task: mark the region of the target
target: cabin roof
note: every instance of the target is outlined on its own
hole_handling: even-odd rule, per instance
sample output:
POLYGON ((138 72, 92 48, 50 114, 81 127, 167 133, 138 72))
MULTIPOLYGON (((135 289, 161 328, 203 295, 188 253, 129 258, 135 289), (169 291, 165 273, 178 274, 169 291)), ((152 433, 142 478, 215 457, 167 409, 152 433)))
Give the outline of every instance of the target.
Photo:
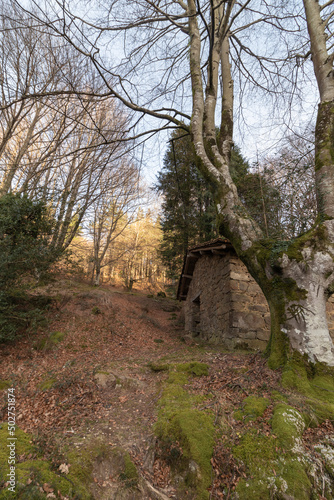
POLYGON ((232 245, 228 239, 224 238, 216 238, 216 239, 205 242, 188 249, 184 259, 184 263, 179 281, 177 295, 177 300, 186 300, 187 295, 197 260, 203 255, 224 255, 229 250, 233 250, 232 245))

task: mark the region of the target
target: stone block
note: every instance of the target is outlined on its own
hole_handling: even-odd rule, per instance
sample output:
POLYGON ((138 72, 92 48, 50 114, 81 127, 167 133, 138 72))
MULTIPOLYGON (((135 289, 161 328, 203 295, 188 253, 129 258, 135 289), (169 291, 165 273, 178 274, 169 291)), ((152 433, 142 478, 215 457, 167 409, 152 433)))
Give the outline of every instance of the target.
POLYGON ((270 336, 270 333, 268 329, 260 329, 256 331, 256 338, 263 341, 268 341, 270 336))
POLYGON ((258 349, 262 351, 264 351, 267 345, 267 342, 265 341, 260 340, 256 339, 251 339, 246 341, 249 348, 256 350, 258 349))
POLYGON ((250 277, 243 273, 240 273, 232 271, 231 270, 230 277, 232 280, 245 281, 250 281, 250 277))
POLYGON ((237 329, 239 330, 237 336, 241 339, 257 339, 256 332, 251 330, 237 329))
POLYGON ((236 327, 241 328, 245 330, 250 329, 257 329, 264 328, 264 322, 262 317, 253 313, 244 312, 240 312, 234 311, 233 314, 233 318, 232 323, 234 327, 236 327))
POLYGON ((241 284, 241 283, 238 282, 240 281, 232 280, 230 282, 230 289, 233 290, 239 290, 239 288, 241 284))
POLYGON ((257 283, 253 282, 254 283, 250 283, 247 291, 252 294, 260 293, 263 297, 263 301, 265 301, 265 299, 259 286, 257 283))
POLYGON ((246 303, 248 298, 246 294, 238 293, 232 293, 231 295, 231 299, 233 303, 235 302, 239 302, 246 303))
POLYGON ((257 311, 263 313, 267 313, 268 311, 268 307, 264 305, 260 304, 250 305, 250 310, 257 311))
POLYGON ((264 315, 264 321, 266 326, 270 327, 271 323, 271 320, 270 313, 268 313, 264 315))

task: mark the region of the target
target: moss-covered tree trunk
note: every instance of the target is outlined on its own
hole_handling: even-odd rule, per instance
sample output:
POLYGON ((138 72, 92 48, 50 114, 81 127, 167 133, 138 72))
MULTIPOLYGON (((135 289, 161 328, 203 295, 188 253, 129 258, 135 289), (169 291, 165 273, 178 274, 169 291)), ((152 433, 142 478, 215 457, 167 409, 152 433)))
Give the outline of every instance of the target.
POLYGON ((334 274, 334 264, 330 245, 325 244, 328 240, 330 221, 326 221, 293 242, 274 243, 264 239, 262 243, 257 243, 241 255, 247 266, 260 285, 267 299, 270 308, 271 318, 271 335, 267 349, 270 365, 274 367, 284 364, 292 353, 296 351, 303 355, 312 362, 321 362, 334 367, 334 347, 328 328, 326 313, 326 302, 332 286, 334 274))
POLYGON ((205 91, 203 86, 201 56, 201 38, 197 15, 197 5, 195 0, 188 0, 190 47, 190 65, 193 94, 193 109, 191 132, 197 155, 201 158, 203 172, 210 181, 216 200, 220 233, 230 239, 237 253, 263 291, 269 303, 271 314, 271 336, 267 351, 271 366, 276 367, 285 363, 291 353, 295 351, 305 356, 312 362, 320 361, 334 367, 334 346, 328 330, 326 315, 326 299, 331 292, 334 282, 334 220, 334 189, 333 148, 334 134, 333 125, 334 109, 333 59, 327 56, 324 28, 321 24, 320 8, 316 0, 304 0, 305 9, 310 36, 313 61, 321 95, 321 101, 316 133, 317 187, 319 214, 318 224, 312 230, 291 242, 275 242, 266 238, 256 223, 245 210, 229 173, 229 166, 233 127, 233 86, 229 55, 229 35, 228 26, 234 2, 211 1, 211 41, 205 91), (219 141, 216 140, 215 121, 215 109, 218 91, 219 67, 221 71, 222 99, 222 109, 219 141))

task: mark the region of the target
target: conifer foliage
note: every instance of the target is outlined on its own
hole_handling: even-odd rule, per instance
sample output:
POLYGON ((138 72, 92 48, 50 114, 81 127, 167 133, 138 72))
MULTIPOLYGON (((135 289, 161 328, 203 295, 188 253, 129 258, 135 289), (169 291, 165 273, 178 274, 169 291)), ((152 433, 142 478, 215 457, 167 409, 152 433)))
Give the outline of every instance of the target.
MULTIPOLYGON (((213 194, 210 188, 209 180, 204 178, 199 169, 199 159, 196 155, 189 135, 185 135, 182 131, 173 135, 166 152, 162 171, 158 175, 158 180, 156 184, 157 191, 164 196, 162 207, 161 224, 163 232, 163 240, 160 247, 161 256, 171 278, 177 278, 180 272, 184 256, 188 248, 195 245, 219 236, 216 224, 216 212, 213 194)), ((268 186, 264 179, 257 174, 251 173, 249 164, 243 157, 238 147, 236 145, 232 151, 230 167, 232 177, 237 186, 242 202, 253 211, 259 225, 266 225, 265 211, 273 209, 272 205, 276 195, 276 191, 268 186), (262 185, 262 198, 261 195, 261 183, 262 185)))
POLYGON ((161 222, 163 233, 163 239, 160 249, 161 256, 171 278, 177 278, 181 268, 184 255, 188 247, 213 238, 218 235, 215 225, 216 214, 213 197, 209 190, 207 183, 198 169, 197 164, 199 160, 196 156, 189 136, 181 132, 174 134, 170 142, 164 158, 164 165, 162 170, 158 175, 156 186, 157 191, 163 195, 161 222))

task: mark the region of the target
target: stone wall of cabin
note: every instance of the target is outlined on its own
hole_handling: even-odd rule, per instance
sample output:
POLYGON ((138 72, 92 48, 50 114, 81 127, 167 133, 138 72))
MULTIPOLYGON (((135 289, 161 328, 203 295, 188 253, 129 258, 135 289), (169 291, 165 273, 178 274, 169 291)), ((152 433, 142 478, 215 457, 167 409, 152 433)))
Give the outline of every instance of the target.
POLYGON ((254 280, 248 272, 245 266, 236 255, 231 255, 230 260, 230 277, 231 299, 230 336, 231 340, 238 338, 238 344, 245 342, 249 348, 264 350, 269 339, 270 329, 270 317, 269 308, 265 298, 259 286, 254 280))
MULTIPOLYGON (((247 346, 253 349, 264 349, 268 343, 270 328, 270 315, 267 303, 260 288, 248 272, 245 266, 234 253, 226 253, 226 255, 202 255, 196 263, 192 281, 190 285, 184 307, 185 319, 185 330, 209 342, 220 343, 229 348, 247 346)), ((334 342, 334 297, 327 302, 327 315, 330 332, 334 342)))
POLYGON ((203 340, 223 344, 228 348, 247 346, 251 348, 264 349, 269 338, 270 319, 268 307, 261 291, 240 260, 233 254, 229 252, 222 256, 216 255, 204 255, 197 261, 185 304, 184 310, 185 314, 185 329, 195 336, 199 335, 203 340))
POLYGON ((191 332, 195 336, 200 335, 203 340, 219 343, 229 334, 230 299, 229 276, 230 271, 229 262, 229 255, 220 256, 216 255, 212 256, 204 255, 197 261, 194 271, 193 278, 190 285, 184 307, 185 317, 185 330, 191 332))

